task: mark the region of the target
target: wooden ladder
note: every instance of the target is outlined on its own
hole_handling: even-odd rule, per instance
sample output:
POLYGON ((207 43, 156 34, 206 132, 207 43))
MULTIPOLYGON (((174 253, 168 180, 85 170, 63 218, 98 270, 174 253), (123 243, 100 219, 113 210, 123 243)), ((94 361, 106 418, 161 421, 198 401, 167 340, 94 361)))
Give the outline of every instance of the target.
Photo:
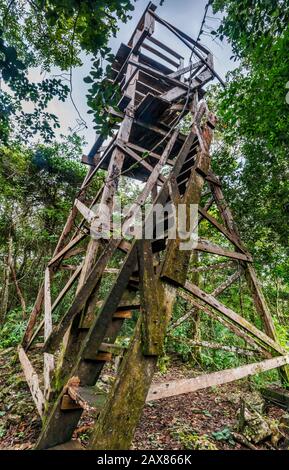
MULTIPOLYGON (((128 449, 143 408, 149 392, 158 357, 162 354, 164 341, 177 292, 196 308, 217 319, 235 334, 248 342, 256 353, 262 353, 266 357, 278 356, 274 367, 282 366, 281 373, 287 378, 285 351, 277 342, 273 322, 252 266, 252 258, 241 241, 228 206, 223 195, 220 180, 211 172, 209 152, 216 118, 208 111, 202 87, 214 76, 212 57, 208 50, 157 16, 154 5, 149 3, 128 45, 121 45, 113 64, 110 79, 122 87, 122 96, 118 110, 108 109, 108 114, 121 119, 117 132, 106 147, 102 147, 105 137, 98 136, 91 152, 82 160, 91 167, 78 194, 52 258, 45 271, 45 277, 31 314, 19 353, 19 357, 30 389, 40 415, 46 416, 36 449, 70 449, 76 445, 72 438, 83 412, 87 409, 95 414, 95 425, 89 445, 92 449, 128 449), (129 228, 132 215, 152 198, 151 217, 156 207, 165 207, 169 203, 178 208, 181 203, 188 214, 192 205, 198 206, 197 224, 188 231, 188 242, 199 223, 205 221, 231 244, 231 250, 202 239, 197 239, 193 250, 227 258, 238 264, 240 271, 231 276, 212 296, 187 280, 193 248, 182 249, 184 241, 179 234, 171 239, 169 235, 174 217, 165 214, 162 219, 153 218, 153 230, 151 238, 99 237, 99 222, 102 218, 101 207, 106 206, 111 217, 113 210, 113 198, 117 194, 119 181, 124 176, 146 182, 121 222, 129 228), (263 320, 265 333, 219 302, 216 297, 239 277, 241 271, 246 276, 257 311, 263 320), (105 365, 120 349, 117 343, 124 322, 129 320, 134 324, 134 332, 130 344, 124 354, 114 382, 109 390, 103 390, 101 376, 105 365), (183 57, 154 36, 154 25, 157 20, 197 55, 198 62, 185 67, 183 57), (27 353, 44 330, 44 391, 27 353), (110 262, 117 255, 123 257, 115 279, 104 299, 100 301, 100 290, 110 262), (51 284, 56 273, 64 267, 72 270, 71 276, 52 302, 51 284), (78 279, 78 284, 70 306, 56 323, 53 314, 78 279), (107 170, 106 181, 95 196, 89 200, 88 191, 99 169, 107 170), (192 123, 186 136, 178 130, 179 111, 182 117, 192 112, 192 123), (65 259, 85 253, 79 266, 65 264, 65 259), (213 203, 220 214, 218 219, 209 212, 213 203), (164 224, 163 236, 157 238, 158 228, 164 224), (98 201, 102 204, 95 214, 93 208, 98 201), (144 48, 153 54, 154 58, 143 53, 144 48), (202 192, 206 185, 210 193, 202 192), (45 314, 41 320, 42 306, 45 314)), ((111 233, 110 221, 106 230, 111 233)), ((197 385, 190 385, 194 391, 197 385)))

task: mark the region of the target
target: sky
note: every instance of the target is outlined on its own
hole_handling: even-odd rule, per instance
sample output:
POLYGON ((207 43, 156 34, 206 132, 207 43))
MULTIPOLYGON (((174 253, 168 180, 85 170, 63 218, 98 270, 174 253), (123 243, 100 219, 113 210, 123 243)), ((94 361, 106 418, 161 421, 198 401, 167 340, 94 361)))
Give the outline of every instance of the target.
MULTIPOLYGON (((205 7, 207 0, 165 0, 163 6, 159 6, 159 0, 153 1, 158 7, 156 14, 168 21, 193 38, 197 38, 203 16, 205 7)), ((95 138, 95 133, 90 115, 86 113, 88 109, 86 102, 87 85, 83 82, 83 78, 89 74, 91 61, 89 56, 83 56, 83 65, 73 71, 73 89, 72 91, 73 99, 81 115, 87 124, 87 129, 83 130, 79 133, 85 137, 87 144, 84 149, 84 153, 88 153, 94 142, 95 138)), ((201 37, 201 42, 213 53, 215 69, 223 79, 226 73, 236 67, 236 63, 230 60, 232 54, 230 46, 226 42, 214 41, 212 36, 204 34, 201 37)), ((131 13, 132 19, 126 24, 119 22, 119 31, 116 38, 110 39, 110 46, 115 54, 121 42, 126 43, 128 42, 140 18, 148 3, 148 0, 136 0, 134 4, 136 9, 131 13)), ((70 128, 74 128, 77 124, 77 113, 69 98, 65 103, 54 101, 50 104, 49 111, 55 113, 59 118, 61 126, 59 133, 67 134, 70 128)), ((159 36, 167 45, 181 53, 184 52, 181 45, 174 36, 161 27, 157 26, 160 30, 156 30, 159 36)), ((206 24, 216 30, 220 20, 207 18, 206 24)), ((208 17, 212 16, 212 12, 209 8, 208 17)))

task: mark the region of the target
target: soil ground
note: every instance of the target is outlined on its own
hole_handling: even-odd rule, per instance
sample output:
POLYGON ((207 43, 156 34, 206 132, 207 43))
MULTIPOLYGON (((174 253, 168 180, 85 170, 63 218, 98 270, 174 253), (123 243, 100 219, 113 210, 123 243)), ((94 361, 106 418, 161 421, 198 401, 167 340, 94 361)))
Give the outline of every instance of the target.
MULTIPOLYGON (((136 431, 132 447, 134 449, 160 450, 192 448, 210 449, 212 448, 234 450, 247 448, 236 441, 229 435, 236 429, 237 421, 237 415, 241 399, 250 400, 260 397, 253 387, 251 381, 247 380, 218 387, 148 403, 144 408, 141 420, 136 431)), ((0 351, 0 449, 23 450, 33 448, 41 428, 41 423, 32 400, 18 361, 16 349, 11 348, 6 351, 0 351)), ((154 380, 156 382, 194 376, 198 373, 176 360, 165 374, 157 374, 154 380)), ((84 446, 87 442, 93 425, 93 418, 89 413, 85 413, 73 437, 80 439, 84 446)), ((265 416, 278 422, 285 412, 278 407, 266 404, 265 416)), ((272 445, 268 442, 256 446, 260 449, 267 449, 272 445)))

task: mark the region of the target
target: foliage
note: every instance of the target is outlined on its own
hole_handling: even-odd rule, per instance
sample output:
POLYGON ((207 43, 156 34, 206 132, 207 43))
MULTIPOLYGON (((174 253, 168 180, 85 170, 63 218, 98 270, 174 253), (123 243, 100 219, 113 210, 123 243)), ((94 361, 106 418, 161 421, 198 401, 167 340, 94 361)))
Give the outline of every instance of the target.
POLYGON ((171 432, 172 436, 176 438, 182 445, 184 449, 201 450, 219 450, 206 434, 200 435, 192 428, 188 424, 178 423, 178 422, 174 424, 171 432))
MULTIPOLYGON (((76 193, 84 177, 86 170, 80 162, 82 139, 76 135, 71 135, 52 145, 36 144, 28 148, 14 144, 9 147, 0 146, 0 182, 2 190, 0 196, 0 258, 1 280, 6 263, 9 237, 12 238, 14 264, 20 288, 26 299, 28 310, 34 301, 45 264, 51 256, 76 193)), ((14 311, 19 302, 13 285, 11 285, 9 299, 8 311, 14 311)), ((96 191, 101 178, 93 183, 91 191, 96 191)), ((13 314, 11 319, 11 327, 14 332, 13 314)))
POLYGON ((226 441, 230 444, 233 445, 235 444, 231 431, 228 427, 226 427, 216 432, 212 432, 212 436, 215 440, 220 441, 226 441))
POLYGON ((8 316, 7 316, 5 324, 1 330, 0 343, 0 349, 4 349, 12 346, 16 346, 20 343, 24 333, 25 329, 26 323, 21 317, 21 312, 18 308, 14 310, 10 311, 8 316))
MULTIPOLYGON (((113 0, 109 2, 105 0, 36 0, 32 2, 28 0, 6 1, 0 0, 0 12, 2 19, 2 27, 0 31, 0 68, 3 79, 8 87, 8 91, 1 91, 0 98, 0 140, 7 141, 10 132, 15 132, 15 121, 20 124, 17 134, 18 138, 27 138, 39 132, 42 137, 48 140, 54 136, 54 129, 59 126, 57 117, 47 112, 46 107, 49 101, 56 97, 62 101, 66 99, 71 88, 72 69, 82 65, 82 55, 93 55, 92 79, 94 83, 103 75, 102 62, 105 58, 110 59, 108 44, 108 39, 118 31, 118 21, 126 22, 129 17, 129 12, 133 10, 132 0, 113 0), (40 67, 43 73, 51 73, 53 67, 58 67, 61 72, 57 77, 47 78, 38 83, 32 83, 28 77, 28 69, 40 67), (35 105, 33 111, 28 113, 23 111, 23 100, 35 105), (9 122, 13 118, 13 125, 9 122)), ((88 100, 89 105, 95 106, 93 99, 95 94, 103 97, 111 94, 108 82, 95 84, 89 93, 88 100)), ((98 99, 97 110, 93 107, 96 117, 102 109, 102 98, 98 99)))

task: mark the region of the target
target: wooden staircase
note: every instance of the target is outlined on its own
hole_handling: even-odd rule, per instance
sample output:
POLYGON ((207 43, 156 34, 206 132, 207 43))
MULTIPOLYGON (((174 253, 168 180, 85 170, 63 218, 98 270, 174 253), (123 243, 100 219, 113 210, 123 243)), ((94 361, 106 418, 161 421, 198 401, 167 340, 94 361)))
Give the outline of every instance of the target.
MULTIPOLYGON (((46 268, 44 281, 31 314, 19 353, 24 372, 39 413, 45 418, 36 449, 70 449, 78 445, 71 440, 84 410, 95 415, 95 425, 89 445, 91 449, 125 449, 129 447, 147 396, 164 396, 157 391, 149 392, 158 358, 161 354, 175 299, 179 293, 196 308, 217 319, 252 346, 252 350, 274 362, 259 365, 259 370, 282 366, 281 374, 287 378, 288 353, 277 343, 273 322, 253 269, 251 256, 241 241, 221 188, 221 181, 211 172, 209 151, 216 119, 208 110, 204 98, 204 85, 215 76, 212 56, 207 49, 157 16, 153 5, 149 3, 128 45, 121 45, 114 62, 110 79, 123 90, 118 109, 106 110, 110 115, 121 119, 108 145, 104 147, 105 136, 98 136, 91 152, 82 159, 89 169, 64 228, 52 258, 46 268), (226 240, 226 246, 217 245, 208 240, 196 239, 195 250, 228 259, 239 269, 213 296, 187 280, 192 249, 182 249, 183 241, 178 234, 173 240, 169 236, 173 218, 169 214, 155 221, 152 239, 120 237, 89 237, 98 233, 101 213, 91 210, 98 201, 113 212, 113 198, 117 194, 119 181, 125 176, 145 183, 123 220, 129 226, 131 215, 152 200, 152 212, 158 203, 164 207, 170 202, 177 206, 182 203, 188 211, 192 204, 198 205, 198 225, 205 221, 226 240), (263 320, 265 333, 218 301, 216 297, 240 276, 246 276, 257 311, 263 320), (196 56, 195 62, 185 65, 184 58, 158 39, 155 34, 155 22, 164 26, 196 56), (44 337, 44 385, 43 389, 27 353, 42 333, 44 337), (120 353, 124 356, 111 389, 103 390, 100 379, 105 365, 120 353), (57 272, 70 269, 72 273, 53 301, 51 285, 57 272), (123 324, 128 321, 134 324, 134 332, 128 347, 123 349, 117 343, 123 324), (108 171, 105 183, 93 198, 88 194, 99 168, 108 171), (74 287, 70 307, 55 321, 54 314, 74 287), (190 112, 192 117, 189 133, 183 134, 179 129, 179 121, 190 112), (107 275, 116 275, 106 295, 101 299, 101 290, 107 275), (117 257, 120 268, 109 268, 109 263, 117 257), (79 264, 67 265, 67 260, 82 257, 79 264), (213 207, 218 211, 218 219, 208 211, 213 207), (163 223, 164 229, 162 237, 155 236, 163 223)), ((210 380, 204 379, 189 384, 192 390, 209 386, 210 380)), ((173 386, 174 394, 182 393, 182 387, 173 386)), ((222 377, 217 377, 217 383, 222 383, 222 377)))

